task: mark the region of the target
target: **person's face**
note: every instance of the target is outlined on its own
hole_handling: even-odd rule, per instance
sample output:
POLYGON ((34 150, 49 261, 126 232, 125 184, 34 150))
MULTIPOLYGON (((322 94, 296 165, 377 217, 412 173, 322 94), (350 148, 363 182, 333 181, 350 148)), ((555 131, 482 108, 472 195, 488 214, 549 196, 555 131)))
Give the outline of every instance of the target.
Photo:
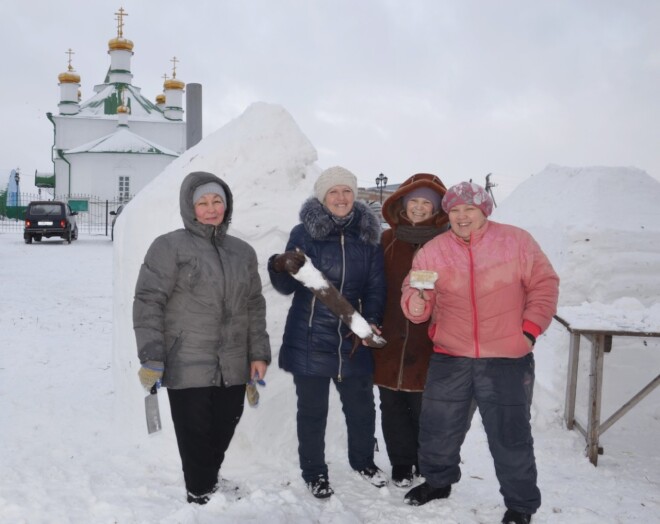
POLYGON ((433 215, 433 205, 431 201, 421 197, 413 197, 407 202, 405 212, 408 219, 414 224, 425 221, 433 215))
POLYGON ((483 227, 486 222, 487 218, 479 208, 470 204, 459 204, 451 208, 448 214, 452 231, 464 240, 469 240, 471 233, 483 227))
POLYGON ((198 222, 209 225, 218 226, 223 222, 225 213, 225 204, 220 196, 214 193, 208 193, 201 196, 194 205, 195 216, 198 222))
POLYGON ((345 185, 339 185, 335 186, 332 186, 327 192, 324 199, 324 204, 332 214, 338 217, 345 217, 352 211, 355 197, 350 187, 345 185))

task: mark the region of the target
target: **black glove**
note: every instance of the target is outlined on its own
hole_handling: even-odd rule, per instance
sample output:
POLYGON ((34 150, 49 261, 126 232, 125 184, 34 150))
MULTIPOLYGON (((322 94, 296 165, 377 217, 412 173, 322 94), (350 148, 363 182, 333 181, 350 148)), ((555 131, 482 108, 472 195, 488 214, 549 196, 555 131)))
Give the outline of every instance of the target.
POLYGON ((295 275, 305 263, 305 257, 303 253, 299 251, 288 251, 284 253, 275 256, 272 261, 272 269, 276 272, 288 272, 295 275))

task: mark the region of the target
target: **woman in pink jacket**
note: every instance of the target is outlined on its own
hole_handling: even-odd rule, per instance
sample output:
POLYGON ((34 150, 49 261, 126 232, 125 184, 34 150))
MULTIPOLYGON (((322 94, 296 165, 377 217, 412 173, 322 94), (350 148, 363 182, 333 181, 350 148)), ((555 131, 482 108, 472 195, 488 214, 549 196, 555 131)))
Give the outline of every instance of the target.
POLYGON ((559 280, 548 259, 530 234, 521 229, 487 220, 493 209, 493 201, 482 186, 465 181, 448 189, 441 205, 449 217, 451 231, 428 242, 418 253, 413 261, 412 270, 429 270, 437 272, 434 289, 422 291, 410 287, 410 274, 404 282, 401 306, 407 318, 417 323, 431 319, 429 333, 434 345, 422 406, 419 442, 419 466, 426 481, 409 491, 404 498, 408 504, 418 505, 449 496, 452 484, 460 479, 460 449, 472 399, 476 400, 488 439, 500 488, 507 509, 502 523, 528 523, 541 503, 530 423, 530 409, 535 375, 532 349, 537 337, 549 326, 557 306, 559 280))

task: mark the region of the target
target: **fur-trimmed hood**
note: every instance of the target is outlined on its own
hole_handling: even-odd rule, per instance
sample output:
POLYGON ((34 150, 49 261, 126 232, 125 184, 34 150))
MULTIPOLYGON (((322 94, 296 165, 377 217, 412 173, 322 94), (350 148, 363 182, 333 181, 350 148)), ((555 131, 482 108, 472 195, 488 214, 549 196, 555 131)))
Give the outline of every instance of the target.
MULTIPOLYGON (((447 190, 440 178, 434 175, 425 173, 418 173, 410 177, 400 185, 398 189, 387 198, 383 204, 382 209, 383 216, 389 225, 393 228, 395 228, 402 223, 408 224, 410 223, 405 216, 405 210, 403 204, 403 197, 414 190, 422 187, 431 189, 443 196, 444 196, 447 190)), ((448 219, 447 215, 440 207, 426 225, 433 225, 436 227, 442 227, 448 223, 448 219)))
MULTIPOLYGON (((302 224, 313 239, 322 239, 334 233, 339 233, 341 228, 332 218, 330 211, 316 198, 312 197, 303 203, 299 216, 302 224)), ((354 215, 352 219, 343 229, 350 231, 354 231, 360 240, 370 245, 378 245, 382 230, 380 222, 378 218, 368 205, 361 201, 355 199, 353 210, 354 215)))

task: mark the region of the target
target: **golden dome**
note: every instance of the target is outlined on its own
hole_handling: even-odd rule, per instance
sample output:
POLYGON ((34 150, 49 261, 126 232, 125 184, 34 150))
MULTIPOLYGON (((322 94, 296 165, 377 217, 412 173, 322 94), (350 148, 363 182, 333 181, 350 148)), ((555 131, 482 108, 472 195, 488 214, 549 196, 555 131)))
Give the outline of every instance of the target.
POLYGON ((110 50, 125 50, 132 51, 134 46, 133 41, 129 40, 122 37, 116 37, 108 41, 108 45, 110 50))
POLYGON ((58 75, 58 79, 60 83, 80 83, 80 77, 73 69, 69 69, 69 70, 58 75))
POLYGON ((160 94, 156 96, 156 103, 159 104, 163 104, 166 102, 166 98, 164 94, 160 94))
POLYGON ((121 105, 117 107, 117 114, 130 113, 130 112, 129 108, 123 105, 121 105))
POLYGON ((175 78, 165 80, 163 85, 165 90, 166 89, 176 89, 183 90, 185 86, 185 83, 175 78))

